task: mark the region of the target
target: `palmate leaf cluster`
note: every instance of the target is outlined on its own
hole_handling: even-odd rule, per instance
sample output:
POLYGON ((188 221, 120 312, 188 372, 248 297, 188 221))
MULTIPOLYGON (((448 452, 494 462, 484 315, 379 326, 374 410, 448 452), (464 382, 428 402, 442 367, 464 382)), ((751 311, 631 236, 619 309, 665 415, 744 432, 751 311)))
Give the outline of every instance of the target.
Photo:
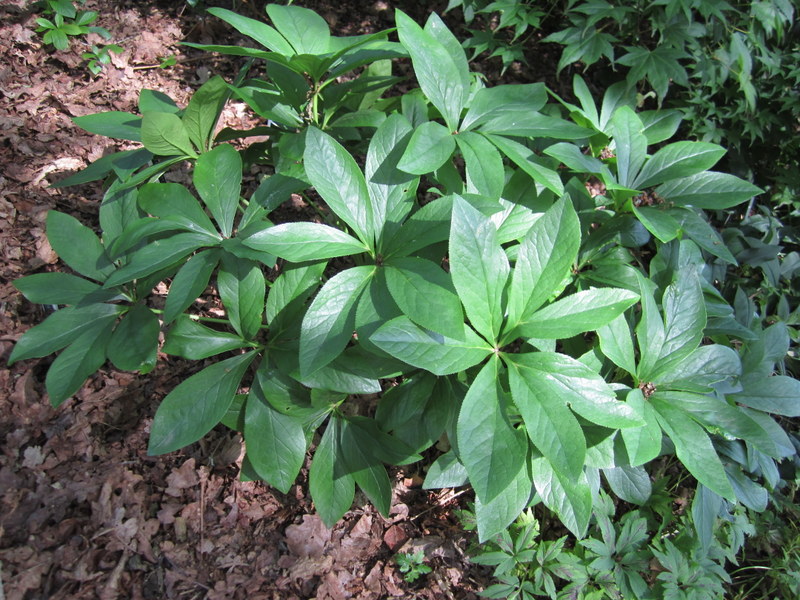
POLYGON ((578 105, 550 98, 544 84, 486 86, 470 72, 462 45, 435 14, 422 27, 401 11, 396 12, 397 42, 388 33, 335 38, 319 15, 301 7, 269 5, 270 25, 220 9, 209 9, 261 47, 209 46, 204 48, 250 59, 234 83, 213 76, 182 109, 162 93, 143 90, 137 113, 109 112, 75 119, 86 131, 141 143, 141 148, 105 156, 61 185, 105 179, 108 187, 100 211, 101 236, 72 217, 52 210, 46 232, 53 248, 74 273, 40 273, 15 282, 29 300, 62 307, 21 337, 9 362, 58 354, 46 377, 52 403, 62 403, 108 360, 115 368, 148 372, 159 352, 205 362, 162 400, 151 427, 149 453, 169 453, 197 441, 220 422, 243 433, 246 449, 242 476, 262 479, 286 493, 311 453, 308 487, 321 518, 331 526, 352 506, 357 486, 384 515, 389 511, 393 489, 386 465, 410 465, 441 440, 451 448, 429 466, 425 487, 473 486, 479 538, 499 535, 531 504, 543 503, 578 538, 585 536, 603 488, 628 502, 643 504, 651 496, 651 470, 659 457, 674 455, 704 491, 696 527, 705 533, 735 504, 761 509, 780 478, 776 463, 795 454, 793 442, 774 416, 798 416, 800 384, 777 374, 789 347, 789 328, 780 322, 767 327, 715 288, 716 275, 738 262, 704 211, 731 209, 762 191, 735 176, 711 170, 725 151, 710 142, 670 141, 681 120, 674 110, 639 112, 624 87, 611 88, 598 107, 581 78, 573 81, 578 105), (251 131, 215 130, 221 110, 230 97, 240 98, 265 122, 251 131), (277 208, 298 192, 317 209, 317 220, 273 224, 277 208), (395 81, 391 60, 409 57, 420 89, 383 97, 395 81), (190 186, 160 181, 169 168, 187 161, 193 168, 190 186), (253 192, 243 194, 243 172, 254 163, 269 170, 253 192), (214 294, 226 318, 209 318, 196 304, 214 294), (151 293, 161 281, 169 290, 161 310, 151 293), (264 135, 270 138, 241 147, 227 142, 264 135), (587 181, 602 186, 602 194, 589 195, 587 181))

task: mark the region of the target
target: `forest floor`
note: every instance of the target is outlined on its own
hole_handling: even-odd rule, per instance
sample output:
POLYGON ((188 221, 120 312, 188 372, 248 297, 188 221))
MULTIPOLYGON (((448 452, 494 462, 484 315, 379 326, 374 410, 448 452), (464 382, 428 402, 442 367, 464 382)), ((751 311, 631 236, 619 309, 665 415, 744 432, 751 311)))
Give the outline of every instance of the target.
MULTIPOLYGON (((189 373, 187 362, 162 356, 156 371, 146 376, 103 368, 70 400, 54 410, 44 392, 44 376, 52 358, 25 361, 8 368, 6 362, 16 339, 46 316, 48 308, 29 304, 12 285, 21 276, 63 268, 45 237, 45 217, 50 208, 66 212, 95 229, 102 190, 100 184, 55 190, 51 184, 124 145, 83 132, 70 118, 111 110, 135 112, 139 91, 148 87, 168 94, 181 105, 209 76, 220 72, 230 80, 240 63, 181 47, 180 41, 231 43, 231 33, 211 16, 191 9, 184 1, 88 1, 85 8, 101 10, 99 22, 125 50, 94 78, 80 55, 97 36, 75 40, 64 53, 44 47, 27 0, 5 0, 0 7, 0 358, 0 597, 8 600, 152 598, 217 599, 472 598, 488 583, 487 570, 470 564, 467 555, 468 538, 458 521, 457 510, 468 505, 469 495, 452 490, 422 491, 420 473, 396 472, 391 518, 384 519, 362 498, 336 527, 328 531, 316 515, 305 488, 306 469, 287 496, 261 484, 237 479, 243 452, 241 437, 219 427, 192 447, 165 456, 149 457, 146 452, 148 431, 159 400, 189 373), (404 581, 392 556, 421 549, 433 571, 411 584, 404 581), (158 68, 164 58, 176 56, 176 66, 158 68)), ((394 12, 390 2, 362 2, 313 2, 338 35, 375 31, 391 26, 394 12)), ((252 119, 242 103, 227 106, 223 122, 240 129, 251 125, 252 119)), ((256 17, 252 2, 237 2, 240 12, 256 17)))

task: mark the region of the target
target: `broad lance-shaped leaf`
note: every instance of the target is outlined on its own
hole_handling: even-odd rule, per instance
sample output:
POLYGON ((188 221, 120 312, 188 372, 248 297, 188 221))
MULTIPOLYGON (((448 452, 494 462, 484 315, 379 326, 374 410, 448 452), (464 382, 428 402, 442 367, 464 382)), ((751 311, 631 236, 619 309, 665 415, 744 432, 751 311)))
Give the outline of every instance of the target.
POLYGON ((679 272, 677 280, 665 290, 662 301, 664 316, 664 340, 658 355, 658 360, 654 370, 648 377, 648 381, 654 381, 693 352, 701 342, 706 321, 706 312, 703 294, 698 275, 692 269, 684 269, 679 272))
POLYGON ((419 180, 398 168, 398 164, 408 143, 413 131, 407 118, 399 114, 393 114, 388 117, 376 131, 369 145, 365 166, 365 177, 374 215, 375 231, 379 246, 379 251, 383 251, 382 242, 390 239, 398 230, 410 213, 414 206, 414 196, 419 180))
POLYGON ((191 231, 206 232, 213 236, 219 236, 214 225, 203 209, 199 201, 182 185, 175 183, 147 183, 140 188, 137 199, 139 206, 150 215, 162 218, 181 217, 194 225, 191 231))
POLYGON ((545 458, 541 457, 532 461, 532 474, 535 487, 545 505, 557 514, 562 523, 577 537, 581 538, 585 535, 592 512, 592 493, 585 474, 581 473, 578 478, 565 477, 557 472, 545 458))
POLYGON ((158 319, 152 311, 141 303, 137 303, 130 309, 117 326, 112 336, 107 349, 109 359, 117 369, 134 371, 139 370, 143 373, 147 373, 155 366, 157 355, 160 326, 158 319))
POLYGON ((317 512, 327 527, 331 528, 340 519, 353 503, 355 491, 355 481, 352 475, 346 473, 341 463, 343 459, 340 440, 341 418, 335 415, 330 419, 314 454, 309 473, 309 489, 317 512))
POLYGON ((712 172, 703 172, 684 178, 671 180, 657 187, 655 193, 674 204, 681 205, 690 205, 700 209, 719 210, 731 208, 764 191, 745 180, 726 173, 712 172))
POLYGON ((91 229, 83 225, 75 218, 67 214, 51 210, 47 216, 47 237, 50 244, 53 249, 65 263, 80 274, 98 281, 104 281, 115 269, 101 242, 91 229))
POLYGON ((72 119, 75 124, 88 132, 113 138, 141 142, 141 128, 142 118, 131 113, 116 111, 110 111, 78 117, 72 119))
POLYGON ((580 224, 570 199, 566 196, 551 207, 534 223, 520 246, 509 289, 507 330, 512 330, 519 323, 527 319, 550 298, 563 282, 576 258, 580 244, 580 224))
POLYGON ((221 353, 246 347, 250 344, 237 335, 212 329, 197 322, 186 315, 180 315, 168 332, 162 351, 168 354, 183 357, 192 360, 201 360, 221 353))
POLYGON ((324 19, 312 10, 297 6, 283 6, 276 4, 269 4, 266 8, 268 15, 277 29, 289 42, 293 47, 297 54, 319 55, 329 51, 330 31, 328 26, 324 19))
POLYGON ((492 342, 497 339, 503 320, 502 297, 510 269, 507 256, 498 242, 496 226, 481 213, 461 197, 455 196, 453 202, 453 206, 449 248, 450 267, 452 279, 470 321, 477 331, 492 342))
POLYGON ((31 302, 39 304, 74 305, 79 303, 88 295, 100 291, 101 287, 95 283, 68 273, 53 272, 51 273, 38 273, 18 279, 13 282, 14 287, 19 291, 31 302))
POLYGON ((495 200, 499 200, 505 185, 505 173, 502 158, 497 149, 482 135, 472 132, 463 132, 456 136, 456 141, 465 162, 465 169, 467 182, 466 190, 470 193, 474 193, 495 200))
POLYGON ((243 244, 260 251, 266 252, 293 262, 324 259, 368 252, 367 246, 357 239, 338 229, 325 225, 306 222, 296 222, 283 224, 261 230, 243 240, 243 244))
POLYGON ((553 399, 559 399, 584 418, 603 427, 618 429, 641 426, 643 422, 640 415, 629 404, 617 400, 614 392, 600 375, 584 364, 566 355, 553 352, 537 352, 533 353, 511 355, 514 363, 518 368, 530 387, 536 387, 539 393, 549 393, 553 399))
POLYGON ((102 330, 108 323, 112 323, 125 308, 121 306, 108 304, 91 304, 84 307, 65 307, 53 313, 41 323, 28 330, 15 345, 8 360, 9 366, 18 361, 33 358, 40 358, 64 348, 85 332, 102 330))
POLYGON ((387 353, 402 361, 440 376, 457 373, 477 364, 492 353, 492 347, 465 325, 461 339, 453 339, 421 328, 403 315, 391 320, 383 325, 370 337, 370 341, 387 353))
POLYGON ((305 171, 310 181, 328 205, 358 236, 366 244, 372 248, 374 242, 374 232, 372 208, 364 176, 352 156, 337 142, 330 136, 311 126, 307 131, 304 158, 305 171))
POLYGON ((272 51, 289 57, 295 54, 295 51, 291 44, 274 28, 260 21, 239 15, 235 12, 226 9, 215 7, 210 7, 208 12, 230 24, 241 33, 251 38, 258 43, 272 51))
POLYGON ((517 474, 510 484, 494 499, 486 503, 481 502, 480 498, 476 497, 475 504, 475 509, 479 538, 479 542, 483 542, 503 532, 517 518, 527 505, 533 491, 533 483, 526 464, 517 474))
POLYGON ((460 458, 467 470, 471 485, 482 502, 490 502, 506 489, 514 480, 520 470, 526 467, 528 447, 524 432, 513 428, 506 413, 507 401, 498 381, 500 360, 495 358, 484 366, 472 383, 463 401, 457 424, 457 435, 460 458))
POLYGON ((255 471, 270 484, 282 492, 287 493, 297 477, 305 459, 306 439, 301 420, 278 411, 270 406, 259 383, 255 383, 248 396, 245 407, 244 433, 247 455, 255 471))
POLYGON ((526 355, 514 355, 508 359, 509 369, 509 381, 513 401, 520 413, 531 441, 557 471, 569 478, 575 478, 582 472, 586 451, 585 437, 579 423, 568 407, 566 401, 559 396, 558 386, 546 385, 548 381, 539 371, 525 367, 526 355))
POLYGON ((421 88, 426 96, 442 115, 451 131, 456 130, 469 93, 469 83, 463 80, 463 67, 457 64, 447 47, 434 36, 436 28, 432 28, 433 33, 424 30, 402 11, 396 9, 395 16, 399 39, 411 57, 415 73, 421 88))
POLYGON ((423 175, 434 172, 449 160, 456 148, 456 142, 453 135, 448 128, 434 121, 428 121, 415 129, 405 151, 398 164, 400 170, 410 174, 423 175))
POLYGON ((674 364, 668 371, 660 371, 654 382, 657 388, 664 387, 668 389, 704 393, 710 392, 713 384, 740 376, 742 370, 739 355, 732 348, 716 344, 698 347, 686 359, 674 364))
POLYGON ((220 297, 233 327, 243 338, 251 340, 256 337, 262 324, 265 303, 266 287, 265 278, 259 264, 253 261, 234 257, 226 253, 222 257, 222 265, 217 276, 217 281, 220 297))
POLYGON ((78 391, 86 379, 95 372, 106 362, 106 350, 112 331, 112 321, 104 321, 100 329, 96 328, 86 331, 79 336, 63 351, 55 359, 48 370, 45 382, 48 395, 52 406, 56 407, 78 391))
POLYGON ((661 451, 663 434, 654 409, 645 399, 640 389, 634 388, 626 395, 626 401, 634 410, 638 414, 642 415, 645 423, 642 427, 621 429, 620 434, 624 443, 630 465, 635 466, 645 464, 659 455, 661 451))
POLYGON ((628 187, 633 187, 633 182, 646 158, 647 139, 643 133, 644 125, 631 107, 624 106, 615 111, 611 123, 615 146, 618 184, 628 187))
POLYGON ((385 468, 375 453, 379 448, 376 441, 356 422, 352 422, 348 419, 341 421, 341 454, 344 459, 344 467, 382 515, 388 516, 391 502, 391 483, 385 468))
POLYGON ((635 178, 631 187, 635 189, 642 189, 660 184, 673 179, 691 176, 711 168, 725 153, 725 149, 717 145, 704 142, 696 142, 684 141, 670 144, 660 149, 647 161, 637 177, 635 178))
POLYGON ((209 152, 203 153, 197 160, 193 176, 193 182, 199 194, 217 223, 224 237, 230 237, 236 212, 239 205, 239 197, 242 178, 242 161, 238 152, 231 146, 227 144, 221 144, 209 152))
POLYGON ((143 115, 141 131, 142 142, 145 148, 156 155, 165 156, 184 156, 197 157, 190 140, 189 135, 181 119, 173 113, 150 112, 143 115))
POLYGON ((317 295, 303 318, 300 339, 300 370, 304 377, 312 374, 329 363, 342 352, 354 334, 354 309, 360 295, 374 273, 374 266, 359 266, 339 272, 324 285, 317 295))
POLYGON ((421 258, 406 257, 393 259, 384 268, 389 291, 403 313, 422 327, 456 339, 463 335, 464 327, 464 318, 461 305, 450 278, 439 266, 432 262, 421 258))
POLYGON ((534 152, 525 146, 519 143, 504 137, 484 134, 502 153, 527 174, 537 183, 547 188, 560 197, 564 192, 564 186, 560 176, 557 172, 540 164, 534 152))
POLYGON ((610 322, 639 299, 638 295, 628 290, 612 288, 594 288, 576 293, 561 299, 537 311, 517 327, 517 336, 545 339, 565 339, 587 331, 592 331, 610 322))
POLYGON ((189 137, 196 147, 202 151, 210 148, 210 144, 219 116, 230 93, 227 83, 221 76, 215 75, 200 87, 192 96, 182 116, 182 121, 189 137))
POLYGON ((735 501, 735 495, 721 462, 711 441, 701 426, 696 423, 688 413, 674 406, 670 402, 659 399, 656 393, 649 400, 656 412, 659 423, 674 444, 677 457, 691 474, 701 483, 719 495, 731 501, 735 501))
POLYGON ((258 355, 254 352, 249 352, 215 363, 185 380, 166 396, 158 408, 151 427, 148 455, 158 455, 173 451, 188 445, 198 440, 212 429, 225 415, 234 398, 243 376, 253 359, 258 355))
POLYGON ((633 375, 636 371, 636 367, 634 349, 630 327, 623 313, 607 324, 597 329, 597 332, 602 353, 618 366, 633 375))
POLYGON ((744 379, 742 392, 729 396, 736 402, 757 410, 789 417, 800 417, 800 380, 785 376, 777 375, 769 377, 749 377, 744 379))
POLYGON ((173 321, 201 295, 208 285, 212 274, 219 261, 220 253, 216 248, 199 252, 190 258, 179 270, 170 285, 163 316, 164 323, 168 324, 173 321))

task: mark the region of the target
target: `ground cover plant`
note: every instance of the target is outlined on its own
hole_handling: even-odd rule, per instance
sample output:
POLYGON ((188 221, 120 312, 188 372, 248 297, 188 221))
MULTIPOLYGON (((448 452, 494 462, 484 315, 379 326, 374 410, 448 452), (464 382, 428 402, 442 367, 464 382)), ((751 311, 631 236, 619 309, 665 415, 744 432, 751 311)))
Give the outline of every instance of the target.
MULTIPOLYGON (((721 522, 740 504, 759 511, 782 481, 777 464, 795 454, 793 439, 774 417, 797 417, 798 381, 780 373, 790 343, 790 327, 715 286, 737 258, 706 212, 731 210, 762 191, 731 174, 711 171, 725 150, 710 142, 672 141, 682 116, 670 110, 636 112, 636 100, 622 85, 608 90, 598 109, 582 78, 574 79, 575 105, 549 93, 543 84, 485 86, 471 73, 460 43, 435 14, 422 27, 398 10, 397 31, 351 38, 332 38, 323 18, 298 6, 269 5, 270 25, 220 9, 209 9, 263 48, 202 46, 248 58, 235 82, 211 77, 183 108, 161 93, 143 90, 138 114, 113 112, 76 119, 87 131, 140 143, 143 147, 104 157, 63 185, 106 179, 109 187, 100 210, 101 237, 72 217, 52 211, 46 227, 51 246, 75 273, 42 273, 15 284, 33 302, 63 306, 17 342, 9 362, 58 353, 45 381, 53 404, 66 400, 108 359, 119 370, 152 370, 164 332, 163 353, 203 362, 203 368, 166 395, 151 426, 150 453, 167 453, 197 441, 220 422, 243 433, 247 450, 242 474, 288 491, 312 450, 309 486, 319 516, 330 526, 352 506, 357 486, 384 515, 391 506, 391 484, 385 466, 415 463, 439 441, 450 447, 430 465, 425 485, 430 488, 472 485, 480 540, 503 534, 529 505, 546 507, 577 540, 599 526, 605 544, 614 544, 607 521, 613 512, 602 488, 628 504, 647 504, 656 472, 671 460, 698 482, 690 520, 699 541, 690 551, 669 537, 652 550, 665 570, 656 582, 621 574, 612 584, 636 596, 695 586, 716 593, 725 577, 712 544, 721 522), (265 122, 253 131, 215 130, 221 110, 231 95, 244 100, 265 122), (318 220, 272 224, 270 213, 298 192, 317 210, 318 220), (382 97, 395 82, 391 61, 408 55, 420 89, 382 97), (241 193, 244 167, 257 162, 273 170, 247 199, 241 193), (188 163, 193 170, 191 187, 159 180, 169 169, 188 163), (225 319, 199 312, 197 299, 220 302, 225 319), (162 281, 170 289, 163 306, 151 292, 162 281), (710 580, 696 578, 692 564, 706 564, 710 580), (250 136, 266 134, 270 140, 242 146, 250 136)), ((546 594, 557 594, 553 580, 536 574, 546 594)), ((519 549, 525 552, 533 534, 529 520, 519 549)), ((562 546, 547 541, 544 555, 558 556, 562 546)), ((597 557, 614 552, 584 543, 597 557)), ((647 522, 647 536, 664 526, 647 522)))

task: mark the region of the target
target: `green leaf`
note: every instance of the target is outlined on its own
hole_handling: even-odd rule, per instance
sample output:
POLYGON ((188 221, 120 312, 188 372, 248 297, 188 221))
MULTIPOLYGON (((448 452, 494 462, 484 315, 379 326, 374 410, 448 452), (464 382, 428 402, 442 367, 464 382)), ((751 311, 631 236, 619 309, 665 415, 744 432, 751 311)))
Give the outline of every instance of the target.
POLYGON ((383 516, 388 517, 391 501, 391 484, 385 468, 377 458, 375 452, 379 447, 369 434, 357 424, 347 420, 342 420, 340 425, 341 429, 341 452, 347 471, 383 516))
POLYGON ((518 336, 546 339, 565 339, 587 331, 593 331, 612 321, 639 300, 639 296, 628 290, 612 288, 592 288, 565 297, 537 311, 517 327, 518 336))
POLYGON ((505 173, 502 158, 496 148, 482 135, 472 132, 463 132, 454 137, 465 161, 466 179, 466 192, 475 193, 494 200, 498 200, 502 194, 505 183, 505 173))
POLYGON ((649 475, 643 467, 620 466, 608 469, 603 469, 603 473, 611 489, 615 495, 624 501, 634 504, 643 505, 648 501, 652 493, 652 483, 649 475))
POLYGON ((225 415, 234 398, 242 378, 253 359, 258 355, 254 352, 249 352, 216 363, 191 376, 182 382, 164 398, 156 412, 151 428, 148 455, 152 456, 167 453, 181 448, 198 440, 211 430, 225 415))
POLYGON ((463 80, 463 66, 455 61, 449 49, 449 40, 445 39, 445 44, 439 41, 434 33, 424 30, 402 11, 396 9, 395 16, 399 39, 411 57, 414 70, 421 88, 426 96, 442 115, 450 131, 455 131, 459 123, 461 112, 465 105, 469 91, 469 85, 463 80))
POLYGON ((634 179, 632 187, 636 189, 642 189, 660 184, 670 180, 691 176, 711 168, 725 154, 725 150, 717 145, 704 142, 694 142, 684 141, 670 144, 657 151, 645 164, 638 176, 634 179))
POLYGON ((309 472, 309 489, 317 512, 325 525, 330 528, 340 519, 353 503, 355 491, 355 481, 353 477, 342 469, 342 451, 340 439, 340 431, 343 420, 339 417, 332 416, 315 452, 309 472))
POLYGON ((503 320, 502 297, 510 269, 507 257, 497 239, 497 233, 494 223, 486 218, 461 197, 454 197, 449 248, 450 267, 453 282, 466 311, 467 316, 475 328, 489 340, 496 340, 503 320))
POLYGON ((584 418, 603 427, 618 429, 643 425, 642 419, 628 403, 618 401, 615 394, 602 377, 584 364, 566 355, 552 352, 535 352, 537 353, 511 355, 513 362, 519 369, 530 387, 537 387, 540 394, 549 393, 551 397, 567 403, 574 411, 584 418))
MULTIPOLYGON (((287 316, 296 307, 301 308, 304 302, 320 284, 321 278, 327 264, 324 260, 318 262, 290 265, 286 265, 281 274, 272 285, 267 297, 266 310, 266 316, 272 330, 275 326, 274 320, 282 316, 287 316)), ((276 335, 277 331, 272 331, 272 335, 276 335)), ((293 321, 290 316, 289 322, 293 321)))
POLYGON ((389 239, 396 233, 413 208, 418 179, 399 169, 398 165, 411 138, 412 128, 405 116, 394 114, 388 117, 376 131, 369 145, 365 167, 367 186, 374 214, 375 233, 379 243, 389 239))
POLYGON ((657 387, 665 387, 672 390, 692 391, 699 393, 710 392, 713 384, 740 376, 742 370, 739 355, 731 348, 717 344, 713 344, 699 347, 684 359, 675 363, 666 371, 660 369, 654 380, 657 387))
POLYGON ((664 109, 659 110, 645 111, 637 114, 644 125, 643 133, 646 135, 648 145, 653 145, 671 138, 676 132, 683 118, 683 114, 680 110, 664 109))
POLYGON ((685 269, 680 272, 676 281, 665 290, 662 302, 664 317, 664 337, 654 369, 647 374, 640 374, 640 378, 649 381, 657 381, 662 373, 666 372, 694 352, 701 342, 706 321, 705 303, 698 275, 692 270, 685 269))
POLYGON ((407 147, 397 166, 400 170, 411 174, 422 175, 434 172, 442 166, 452 155, 456 147, 455 137, 445 126, 433 121, 428 121, 415 129, 411 137, 407 147))
POLYGON ((201 360, 225 352, 246 347, 250 344, 239 336, 209 328, 184 315, 178 317, 175 323, 168 331, 162 351, 167 354, 179 356, 192 360, 201 360))
POLYGON ((541 114, 528 110, 523 110, 508 114, 501 113, 486 120, 478 129, 485 134, 494 134, 528 138, 550 138, 572 140, 580 140, 591 136, 593 132, 588 129, 578 126, 562 119, 541 114))
POLYGON ((316 223, 304 222, 296 222, 283 224, 261 230, 243 239, 243 244, 260 251, 266 252, 293 262, 300 262, 308 260, 316 260, 364 253, 369 251, 366 245, 357 239, 339 230, 329 226, 316 223))
POLYGON ((202 246, 210 245, 215 241, 206 234, 188 233, 180 233, 170 237, 153 241, 131 255, 130 262, 124 267, 114 272, 105 283, 106 288, 115 286, 148 276, 170 266, 183 259, 202 246))
POLYGON ((33 358, 40 358, 57 351, 67 346, 87 331, 98 332, 111 322, 115 321, 118 315, 125 309, 121 306, 106 304, 91 304, 83 307, 67 307, 56 311, 39 324, 28 330, 15 345, 8 360, 9 366, 18 361, 33 358))
POLYGON ((201 155, 197 160, 193 177, 193 182, 199 194, 225 237, 230 237, 239 201, 239 197, 242 178, 242 161, 238 152, 231 146, 223 143, 212 150, 201 155))
POLYGON ((706 432, 684 411, 659 398, 656 394, 648 400, 655 410, 660 424, 675 446, 675 450, 678 458, 692 475, 701 483, 719 495, 731 501, 735 501, 735 495, 714 447, 706 432))
POLYGON ((139 113, 152 112, 166 112, 179 113, 180 111, 174 100, 164 93, 153 89, 142 89, 139 94, 138 103, 139 113))
POLYGON ((45 382, 46 389, 52 406, 57 407, 63 402, 78 391, 86 379, 103 365, 106 359, 106 349, 111 335, 112 323, 104 320, 102 329, 94 328, 79 335, 53 362, 48 370, 45 382))
POLYGON ((192 231, 205 232, 213 236, 219 235, 212 222, 206 214, 198 200, 182 185, 175 183, 147 183, 140 188, 137 200, 141 208, 149 214, 164 219, 171 218, 182 224, 186 223, 192 231))
POLYGON ((295 51, 291 44, 276 30, 272 27, 266 24, 256 20, 242 16, 232 11, 226 9, 215 7, 207 8, 207 12, 223 20, 245 35, 272 51, 289 57, 295 54, 295 51))
POLYGON ((674 207, 668 212, 680 223, 684 236, 689 238, 704 250, 732 265, 738 265, 737 261, 718 232, 699 214, 693 209, 682 207, 674 207))
POLYGON ((141 136, 144 147, 155 155, 166 156, 188 156, 193 158, 197 156, 192 146, 189 135, 181 119, 175 113, 149 112, 142 116, 141 136))
POLYGON ((298 54, 320 55, 329 51, 330 30, 324 19, 312 10, 296 6, 283 6, 276 4, 268 4, 266 10, 270 18, 277 29, 289 42, 298 54))
POLYGON ((548 382, 538 368, 528 368, 527 363, 532 354, 509 357, 509 382, 513 400, 522 417, 528 436, 536 447, 556 470, 568 477, 575 478, 582 473, 586 451, 585 437, 579 423, 568 407, 566 399, 560 396, 562 386, 548 382))
POLYGON ((761 427, 759 423, 748 416, 739 406, 735 406, 720 398, 714 396, 668 390, 657 392, 658 399, 684 410, 701 423, 713 429, 721 430, 728 436, 734 437, 745 440, 751 445, 769 456, 778 458, 780 454, 768 431, 761 427))
POLYGON ((645 399, 640 389, 636 388, 627 393, 626 401, 636 413, 643 416, 646 425, 638 428, 627 428, 620 431, 628 456, 628 460, 631 466, 637 466, 648 462, 659 455, 662 447, 662 432, 654 409, 645 399))
POLYGON ((748 200, 752 197, 763 192, 763 190, 739 178, 729 174, 708 171, 679 179, 674 179, 657 187, 655 193, 672 203, 679 205, 689 205, 697 208, 713 210, 721 210, 733 207, 748 200))
POLYGON ((300 370, 304 377, 310 375, 329 363, 341 353, 352 337, 354 329, 355 306, 361 293, 374 273, 374 266, 360 266, 341 271, 325 283, 311 304, 303 319, 300 337, 300 370))
POLYGON ((500 85, 489 88, 482 88, 476 91, 470 99, 469 109, 458 129, 463 132, 478 126, 490 118, 504 112, 511 113, 517 113, 522 110, 530 112, 538 111, 546 104, 547 98, 546 88, 543 83, 526 84, 500 85))
POLYGON ((633 343, 631 335, 630 327, 624 315, 620 315, 607 324, 597 329, 601 349, 602 353, 618 366, 631 374, 635 374, 636 367, 633 343))
POLYGON ((141 142, 142 138, 142 118, 129 112, 110 111, 72 118, 74 123, 88 132, 113 138, 141 142))
POLYGON ((115 268, 105 251, 104 247, 92 230, 82 224, 72 216, 51 209, 47 216, 47 238, 52 248, 66 264, 79 273, 85 276, 98 281, 105 281, 115 268))
POLYGON ((533 484, 526 464, 506 488, 491 501, 484 503, 477 496, 475 502, 475 511, 478 530, 479 542, 484 542, 503 532, 517 518, 527 505, 533 491, 533 484))
POLYGON ((461 305, 450 278, 438 265, 424 258, 395 258, 385 266, 386 281, 393 298, 403 313, 420 326, 451 338, 459 338, 464 332, 464 317, 461 305))
POLYGON ((461 461, 466 468, 477 497, 487 503, 498 497, 514 480, 519 472, 526 467, 527 451, 527 442, 522 431, 514 429, 506 414, 507 401, 498 381, 499 360, 495 358, 484 366, 472 383, 463 401, 457 424, 457 435, 461 461))
POLYGON ((580 246, 580 225, 577 215, 569 198, 565 196, 546 211, 532 226, 519 248, 508 295, 508 309, 507 330, 512 330, 517 324, 533 315, 559 288, 572 267, 580 246))
POLYGON ((789 417, 800 417, 800 381, 791 377, 779 375, 768 377, 749 377, 744 379, 742 392, 730 395, 730 398, 736 402, 757 410, 789 417))
POLYGON ((38 273, 18 279, 13 282, 14 287, 18 290, 31 302, 39 304, 72 305, 78 304, 87 296, 102 289, 99 285, 85 279, 66 273, 52 272, 54 273, 38 273))
POLYGON ((628 187, 636 187, 632 185, 645 160, 647 151, 647 139, 643 133, 644 125, 631 107, 623 106, 614 113, 611 123, 615 146, 618 184, 628 187))
MULTIPOLYGON (((460 487, 466 484, 468 480, 468 475, 466 469, 458 460, 453 449, 438 457, 428 469, 423 485, 423 489, 430 489, 451 488, 460 487)), ((519 473, 527 473, 527 469, 521 469, 519 473)), ((499 498, 506 495, 502 494, 499 498)))
POLYGON ((328 205, 358 236, 366 244, 372 248, 374 243, 373 213, 364 176, 352 156, 334 139, 316 128, 310 127, 307 131, 304 158, 305 171, 310 181, 328 205))
POLYGON ((564 186, 558 173, 538 163, 534 152, 525 146, 519 143, 501 136, 485 135, 491 142, 516 165, 531 177, 535 181, 560 196, 564 194, 564 186))
POLYGON ((390 239, 385 251, 384 257, 395 256, 407 256, 419 250, 448 239, 450 228, 450 218, 452 210, 452 197, 446 196, 432 201, 421 208, 410 217, 406 221, 394 237, 390 239))
POLYGON ((468 327, 464 326, 463 334, 456 339, 451 338, 420 328, 406 317, 397 317, 384 324, 370 337, 370 341, 390 355, 416 367, 423 368, 437 375, 444 375, 460 372, 480 362, 492 352, 492 348, 468 327))
POLYGON ((199 252, 193 256, 179 269, 170 286, 166 301, 163 317, 164 324, 168 324, 173 321, 201 295, 208 285, 211 276, 218 263, 220 255, 218 250, 212 249, 199 252))
POLYGON ((233 328, 245 339, 252 340, 256 338, 261 327, 265 303, 266 287, 265 278, 259 264, 253 261, 238 258, 225 253, 222 257, 222 264, 217 276, 217 283, 219 294, 233 328))
POLYGON ((567 527, 576 537, 581 538, 585 535, 592 512, 592 493, 585 474, 581 473, 577 478, 566 477, 558 473, 544 457, 533 459, 531 466, 534 485, 544 504, 557 514, 563 525, 567 527))
POLYGON ((109 342, 107 351, 109 359, 116 368, 122 370, 148 372, 154 368, 156 362, 160 329, 160 325, 157 317, 151 310, 142 304, 136 304, 127 313, 118 324, 109 342))
POLYGON ((660 44, 651 50, 643 46, 626 46, 627 54, 617 59, 617 63, 632 67, 627 76, 627 81, 633 84, 647 79, 658 96, 660 105, 672 81, 676 82, 681 85, 688 85, 688 75, 681 61, 689 57, 682 49, 673 47, 667 44, 660 44))
POLYGON ((284 414, 272 408, 265 398, 265 392, 257 382, 251 390, 246 402, 244 428, 244 435, 247 455, 255 471, 271 485, 283 493, 288 493, 305 461, 306 439, 301 420, 295 417, 284 414))
POLYGON ((654 207, 644 206, 638 207, 633 204, 632 209, 634 214, 638 219, 657 239, 663 243, 667 243, 672 240, 677 238, 681 232, 681 224, 667 211, 654 207))

